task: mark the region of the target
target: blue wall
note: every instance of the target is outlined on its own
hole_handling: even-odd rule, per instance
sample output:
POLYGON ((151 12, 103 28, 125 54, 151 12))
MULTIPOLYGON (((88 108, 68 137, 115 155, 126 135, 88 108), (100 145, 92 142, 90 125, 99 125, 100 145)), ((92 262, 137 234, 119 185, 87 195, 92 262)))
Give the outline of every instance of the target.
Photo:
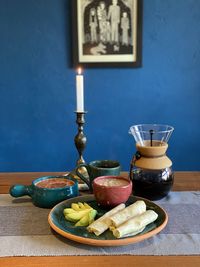
MULTIPOLYGON (((128 130, 131 125, 141 123, 161 123, 175 126, 175 131, 170 140, 168 154, 173 160, 175 170, 200 170, 200 144, 199 140, 200 132, 200 0, 144 0, 143 21, 143 67, 137 69, 131 68, 103 69, 86 69, 84 73, 85 77, 85 106, 87 110, 85 130, 88 140, 84 156, 87 162, 96 159, 118 159, 122 164, 124 170, 128 170, 131 157, 135 150, 133 138, 128 135, 128 130)), ((70 10, 70 0, 0 0, 0 153, 0 172, 37 171, 63 171, 73 169, 78 156, 73 140, 77 130, 75 122, 75 70, 70 67, 71 53, 70 10)))

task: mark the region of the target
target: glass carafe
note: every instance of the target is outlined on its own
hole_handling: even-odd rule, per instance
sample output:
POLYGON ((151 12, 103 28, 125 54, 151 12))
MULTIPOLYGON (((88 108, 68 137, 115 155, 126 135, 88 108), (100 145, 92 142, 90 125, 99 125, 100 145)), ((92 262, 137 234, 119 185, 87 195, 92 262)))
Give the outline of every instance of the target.
POLYGON ((147 198, 151 200, 157 200, 162 198, 166 196, 170 191, 173 185, 174 175, 171 167, 172 163, 170 159, 166 156, 166 152, 168 147, 168 141, 174 129, 173 127, 167 125, 149 124, 142 124, 140 125, 135 125, 130 128, 129 133, 134 136, 136 143, 136 152, 133 157, 131 164, 130 171, 130 178, 133 183, 133 195, 139 196, 147 198))

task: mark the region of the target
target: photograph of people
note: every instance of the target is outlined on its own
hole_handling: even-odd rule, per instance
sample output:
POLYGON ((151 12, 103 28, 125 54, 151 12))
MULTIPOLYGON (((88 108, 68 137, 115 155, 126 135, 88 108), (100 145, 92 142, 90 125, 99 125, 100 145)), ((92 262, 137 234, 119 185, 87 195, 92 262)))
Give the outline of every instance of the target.
POLYGON ((83 16, 83 22, 82 20, 84 30, 83 35, 83 43, 82 43, 84 55, 114 55, 112 54, 121 55, 126 55, 133 54, 134 49, 133 44, 133 28, 131 22, 133 18, 132 9, 133 11, 133 4, 135 0, 81 0, 83 8, 82 12, 83 16))

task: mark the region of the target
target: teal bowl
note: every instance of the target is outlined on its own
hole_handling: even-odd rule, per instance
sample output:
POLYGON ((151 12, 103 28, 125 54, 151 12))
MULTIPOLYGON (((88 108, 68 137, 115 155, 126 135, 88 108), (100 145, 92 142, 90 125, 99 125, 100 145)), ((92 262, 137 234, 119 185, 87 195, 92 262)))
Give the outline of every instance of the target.
POLYGON ((75 179, 69 176, 44 176, 46 177, 42 177, 35 179, 32 183, 32 184, 27 186, 18 184, 14 185, 10 188, 10 195, 17 198, 20 197, 27 195, 31 197, 34 204, 35 205, 42 208, 51 208, 60 202, 64 200, 79 196, 78 181, 75 179), (41 187, 43 183, 44 184, 48 184, 52 183, 53 180, 58 182, 53 185, 58 187, 49 188, 47 187, 41 187), (59 186, 60 183, 60 188, 59 186), (61 186, 62 183, 62 188, 61 186))

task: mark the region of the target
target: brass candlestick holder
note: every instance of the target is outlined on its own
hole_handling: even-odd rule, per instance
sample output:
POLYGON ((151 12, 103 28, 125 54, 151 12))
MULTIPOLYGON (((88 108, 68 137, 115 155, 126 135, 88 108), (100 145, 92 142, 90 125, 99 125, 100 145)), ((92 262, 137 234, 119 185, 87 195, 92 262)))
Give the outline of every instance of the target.
POLYGON ((83 131, 83 127, 85 123, 84 114, 85 116, 86 112, 81 112, 75 111, 77 118, 76 117, 76 122, 78 126, 78 132, 74 139, 74 142, 77 149, 79 155, 79 159, 77 161, 77 165, 82 164, 80 163, 85 163, 85 160, 83 159, 83 155, 82 155, 86 145, 87 139, 83 131))
MULTIPOLYGON (((84 115, 88 112, 83 112, 75 111, 76 115, 76 122, 78 126, 78 132, 74 139, 74 142, 78 152, 79 156, 79 158, 76 163, 77 166, 83 163, 85 163, 85 161, 83 157, 83 152, 86 146, 87 139, 83 131, 83 127, 85 123, 84 115)), ((88 175, 87 171, 85 167, 80 167, 79 172, 81 172, 84 176, 88 176, 88 175)), ((76 177, 79 181, 80 183, 80 179, 77 177, 76 177)))

